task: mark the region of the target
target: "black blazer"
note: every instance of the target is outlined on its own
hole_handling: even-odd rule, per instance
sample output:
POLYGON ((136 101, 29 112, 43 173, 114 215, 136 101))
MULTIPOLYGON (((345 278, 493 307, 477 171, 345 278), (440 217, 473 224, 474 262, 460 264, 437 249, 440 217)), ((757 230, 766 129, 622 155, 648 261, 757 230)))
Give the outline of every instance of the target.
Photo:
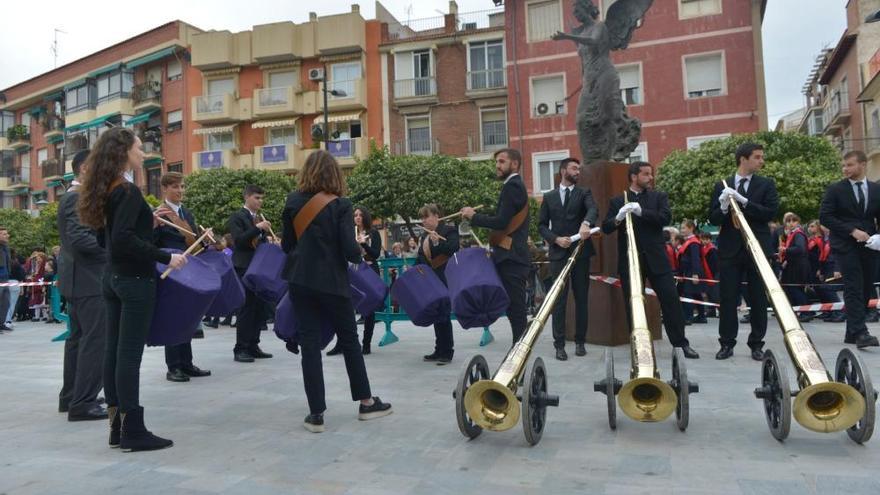
MULTIPOLYGON (((178 249, 184 251, 188 248, 185 237, 180 231, 173 227, 163 224, 153 230, 154 242, 158 247, 163 248, 178 249)), ((184 222, 188 225, 191 232, 197 233, 196 222, 193 213, 181 206, 178 214, 184 222)), ((170 221, 168 217, 163 218, 170 221)))
MULTIPOLYGON (((628 192, 630 201, 637 201, 642 208, 642 216, 632 215, 637 247, 642 265, 647 267, 650 272, 656 275, 668 273, 672 271, 666 252, 665 242, 662 228, 671 222, 671 211, 669 207, 667 193, 658 191, 648 190, 634 197, 632 191, 628 192)), ((618 230, 618 272, 622 274, 628 273, 628 267, 626 250, 628 244, 625 219, 618 225, 616 221, 616 215, 624 204, 623 194, 610 199, 608 212, 602 226, 602 230, 606 235, 618 230)))
MULTIPOLYGON (((503 185, 497 206, 495 215, 476 213, 471 221, 472 226, 488 228, 494 230, 505 230, 513 217, 524 207, 528 204, 528 193, 520 175, 516 175, 503 185)), ((529 215, 527 214, 525 220, 520 227, 511 234, 512 242, 510 251, 498 246, 493 247, 493 260, 497 264, 507 261, 523 265, 530 266, 530 261, 528 245, 529 215)))
POLYGON ((300 239, 296 235, 293 224, 294 218, 311 198, 315 195, 298 192, 289 193, 282 217, 283 227, 282 248, 288 255, 283 275, 290 284, 307 287, 315 291, 350 298, 349 278, 346 263, 360 263, 362 259, 360 247, 355 240, 352 202, 347 198, 337 198, 325 206, 315 217, 300 239))
POLYGON ((371 228, 368 232, 369 242, 367 243, 360 244, 360 246, 363 250, 362 256, 364 260, 368 262, 373 270, 377 273, 379 273, 379 266, 378 261, 382 253, 382 245, 379 233, 376 229, 371 228))
MULTIPOLYGON (((431 245, 431 254, 434 259, 439 255, 445 255, 450 257, 459 250, 460 246, 458 229, 454 225, 442 224, 442 223, 437 226, 436 232, 447 240, 440 240, 437 245, 431 245)), ((419 238, 418 242, 417 263, 422 264, 429 264, 423 249, 425 239, 430 235, 426 232, 419 238)), ((446 283, 445 272, 446 263, 435 268, 434 271, 445 284, 446 283)))
MULTIPOLYGON (((589 189, 574 186, 571 191, 565 208, 562 204, 562 199, 558 188, 545 193, 539 212, 539 221, 538 226, 540 234, 550 245, 548 259, 554 261, 567 259, 574 248, 574 244, 566 249, 554 244, 558 236, 570 236, 577 234, 583 221, 587 221, 592 227, 596 224, 598 217, 598 208, 589 189)), ((596 253, 591 239, 584 247, 581 254, 583 258, 592 256, 596 253)))
POLYGON ((848 253, 858 249, 865 245, 856 241, 850 234, 855 229, 861 229, 869 235, 875 235, 880 221, 880 185, 866 179, 868 188, 867 207, 865 212, 860 212, 857 205, 857 200, 851 184, 847 178, 827 187, 821 203, 819 216, 821 224, 827 227, 830 231, 830 240, 832 251, 837 254, 848 253))
MULTIPOLYGON (((772 237, 768 223, 776 216, 779 206, 779 197, 773 180, 753 174, 745 195, 749 201, 742 210, 745 217, 767 256, 772 256, 772 237)), ((720 226, 720 231, 716 243, 720 259, 732 258, 737 256, 741 250, 746 249, 741 232, 733 226, 733 209, 732 204, 727 214, 722 212, 719 197, 724 187, 719 181, 715 186, 711 199, 709 210, 709 220, 712 224, 720 226)), ((735 187, 735 176, 726 178, 727 184, 731 187, 735 187)))
POLYGON ((233 264, 236 269, 243 270, 247 269, 255 253, 255 248, 252 242, 256 239, 258 244, 266 241, 265 233, 257 227, 254 219, 246 208, 243 207, 232 214, 227 222, 227 229, 232 236, 234 245, 232 258, 233 264))
POLYGON ((100 296, 102 292, 102 276, 107 259, 105 250, 99 245, 96 232, 80 223, 77 211, 78 192, 72 187, 61 199, 58 207, 57 222, 61 245, 58 270, 58 285, 62 296, 66 298, 100 296))

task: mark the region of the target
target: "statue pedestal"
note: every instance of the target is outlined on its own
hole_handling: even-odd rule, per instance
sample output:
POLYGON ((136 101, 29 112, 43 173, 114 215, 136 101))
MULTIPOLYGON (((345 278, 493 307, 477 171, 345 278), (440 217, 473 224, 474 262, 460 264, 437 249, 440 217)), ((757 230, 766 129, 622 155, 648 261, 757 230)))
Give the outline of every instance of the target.
MULTIPOLYGON (((589 290, 589 326, 586 339, 589 343, 610 346, 625 344, 630 342, 630 329, 626 317, 625 306, 626 302, 622 289, 603 282, 591 280, 589 290)), ((609 162, 593 162, 584 166, 579 185, 583 187, 589 187, 598 206, 600 214, 598 224, 602 222, 606 214, 610 198, 620 194, 629 187, 628 164, 609 162)), ((590 273, 617 276, 617 232, 593 241, 597 253, 592 259, 590 273)), ((652 338, 656 340, 662 338, 659 304, 655 297, 646 297, 646 311, 652 338)), ((569 291, 566 321, 566 340, 573 340, 575 323, 573 295, 569 291)))

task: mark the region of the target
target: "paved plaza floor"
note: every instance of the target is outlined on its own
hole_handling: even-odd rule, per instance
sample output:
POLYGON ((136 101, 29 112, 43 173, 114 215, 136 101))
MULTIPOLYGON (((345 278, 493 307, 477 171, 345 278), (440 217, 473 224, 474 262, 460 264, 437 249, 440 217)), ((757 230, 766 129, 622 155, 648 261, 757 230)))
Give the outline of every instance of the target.
MULTIPOLYGON (((135 493, 153 494, 202 493, 245 494, 527 494, 537 493, 636 494, 880 494, 880 438, 860 447, 843 433, 819 434, 804 429, 792 421, 791 437, 783 444, 771 438, 759 401, 752 396, 761 368, 740 344, 732 360, 715 361, 717 322, 688 327, 689 337, 703 359, 687 361, 691 378, 700 382, 701 393, 691 396, 690 429, 681 434, 673 418, 661 423, 636 423, 618 411, 618 431, 608 429, 605 396, 592 391, 592 382, 604 376, 603 348, 589 345, 587 357, 575 357, 571 344, 567 363, 554 360, 549 324, 533 355, 545 358, 551 393, 560 394, 560 407, 550 409, 545 433, 539 445, 529 448, 519 425, 508 432, 487 432, 469 442, 457 430, 452 392, 461 369, 474 353, 484 353, 494 372, 511 340, 506 319, 492 327, 497 341, 480 349, 480 331, 455 329, 456 355, 450 366, 422 363, 421 356, 432 350, 434 332, 405 323, 394 324, 400 343, 378 348, 381 327, 377 327, 374 352, 366 358, 373 393, 394 404, 393 416, 360 423, 350 397, 342 357, 324 357, 327 392, 326 433, 312 435, 300 425, 307 412, 298 357, 288 353, 271 332, 263 333, 263 348, 276 357, 250 364, 232 362, 233 329, 206 330, 206 339, 194 341, 195 364, 213 371, 213 376, 179 384, 166 381, 162 348, 147 348, 142 368, 141 397, 149 429, 176 442, 172 449, 145 453, 125 453, 107 448, 107 426, 104 421, 72 423, 56 411, 61 378, 62 344, 49 342, 62 326, 23 322, 0 339, 0 494, 135 493)), ((806 324, 827 364, 832 365, 842 345, 843 324, 806 324)), ((665 341, 655 343, 662 379, 669 379, 671 348, 665 341)), ((777 325, 771 321, 767 346, 783 356, 794 380, 777 325)), ((880 381, 880 351, 859 352, 875 380, 880 381)), ((618 377, 626 378, 630 349, 623 345, 614 349, 618 377)))

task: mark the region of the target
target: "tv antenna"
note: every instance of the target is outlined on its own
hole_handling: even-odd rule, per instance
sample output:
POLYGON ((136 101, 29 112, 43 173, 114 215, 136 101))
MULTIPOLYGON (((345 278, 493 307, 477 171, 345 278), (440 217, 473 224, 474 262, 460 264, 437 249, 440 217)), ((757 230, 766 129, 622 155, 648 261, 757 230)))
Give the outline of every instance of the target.
POLYGON ((49 49, 53 52, 54 62, 53 68, 57 68, 57 62, 59 50, 58 47, 58 34, 60 33, 65 34, 69 34, 64 31, 58 28, 54 28, 54 40, 52 45, 49 49))

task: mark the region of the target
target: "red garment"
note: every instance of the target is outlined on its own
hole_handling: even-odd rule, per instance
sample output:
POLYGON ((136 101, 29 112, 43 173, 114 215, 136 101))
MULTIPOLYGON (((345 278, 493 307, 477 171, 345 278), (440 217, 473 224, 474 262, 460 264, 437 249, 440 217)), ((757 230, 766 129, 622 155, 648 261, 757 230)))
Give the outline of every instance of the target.
POLYGON ((678 253, 679 257, 685 253, 688 248, 692 245, 698 245, 700 249, 700 258, 701 262, 704 272, 706 278, 712 279, 711 272, 707 263, 706 254, 699 238, 695 236, 691 236, 693 237, 688 238, 680 248, 678 253))
POLYGON ((708 262, 708 254, 716 249, 712 242, 709 242, 701 246, 701 258, 704 269, 705 275, 707 279, 713 279, 715 278, 713 273, 709 267, 708 262))
POLYGON ((670 243, 666 243, 665 245, 667 257, 668 257, 670 264, 675 272, 678 272, 679 266, 678 257, 674 247, 670 243))
POLYGON ((792 243, 796 235, 801 235, 805 238, 809 249, 809 240, 804 232, 801 228, 802 227, 798 227, 790 232, 786 238, 785 243, 785 250, 780 252, 780 261, 785 261, 785 253, 792 243))
POLYGON ((822 248, 819 257, 819 261, 824 263, 829 259, 831 252, 831 244, 822 236, 822 248))
MULTIPOLYGON (((27 275, 26 281, 31 282, 39 282, 44 278, 46 261, 45 258, 40 257, 32 258, 26 260, 25 268, 27 275)), ((30 307, 41 305, 45 305, 45 287, 41 286, 35 286, 30 288, 30 295, 28 303, 30 307)))

